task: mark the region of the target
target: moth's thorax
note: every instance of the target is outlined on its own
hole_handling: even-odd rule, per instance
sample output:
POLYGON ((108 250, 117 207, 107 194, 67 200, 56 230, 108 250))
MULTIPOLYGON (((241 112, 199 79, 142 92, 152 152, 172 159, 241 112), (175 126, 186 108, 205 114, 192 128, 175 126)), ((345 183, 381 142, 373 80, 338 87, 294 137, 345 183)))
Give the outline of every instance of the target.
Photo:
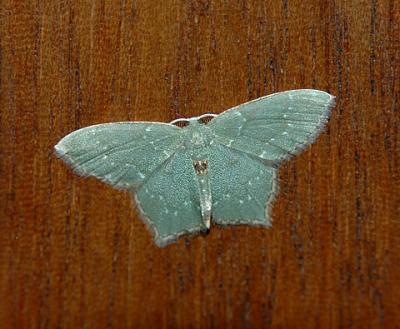
POLYGON ((212 135, 211 131, 207 126, 207 125, 202 123, 195 119, 189 119, 189 125, 183 128, 186 134, 185 148, 190 151, 193 159, 197 159, 202 160, 206 159, 208 154, 208 147, 210 146, 212 139, 212 135))

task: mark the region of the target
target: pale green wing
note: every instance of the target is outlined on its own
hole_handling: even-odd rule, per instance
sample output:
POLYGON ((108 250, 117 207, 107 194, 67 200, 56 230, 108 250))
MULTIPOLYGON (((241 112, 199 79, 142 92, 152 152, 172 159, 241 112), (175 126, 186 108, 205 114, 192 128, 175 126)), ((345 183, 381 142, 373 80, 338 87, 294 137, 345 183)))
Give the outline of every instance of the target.
POLYGON ((278 162, 286 158, 290 155, 296 154, 315 139, 328 119, 331 109, 334 104, 334 97, 326 92, 309 89, 300 89, 273 94, 238 106, 224 112, 212 120, 207 126, 215 133, 215 141, 229 147, 258 157, 273 162, 278 162))
POLYGON ((206 229, 202 221, 200 206, 199 186, 197 178, 194 170, 192 161, 185 150, 181 149, 148 177, 136 191, 132 191, 134 195, 144 220, 148 225, 154 234, 157 245, 162 246, 174 241, 182 235, 197 233, 206 229))
POLYGON ((211 183, 212 195, 212 212, 213 222, 224 225, 227 224, 244 224, 269 226, 271 223, 269 216, 269 206, 273 199, 276 191, 275 178, 275 169, 266 165, 262 160, 247 154, 225 146, 223 145, 214 143, 211 148, 209 163, 209 174, 211 183))
POLYGON ((55 147, 57 155, 73 167, 78 174, 85 176, 94 176, 117 188, 135 188, 147 177, 174 154, 182 142, 181 129, 173 125, 158 123, 132 122, 123 122, 119 123, 108 123, 91 126, 74 131, 62 139, 55 147))

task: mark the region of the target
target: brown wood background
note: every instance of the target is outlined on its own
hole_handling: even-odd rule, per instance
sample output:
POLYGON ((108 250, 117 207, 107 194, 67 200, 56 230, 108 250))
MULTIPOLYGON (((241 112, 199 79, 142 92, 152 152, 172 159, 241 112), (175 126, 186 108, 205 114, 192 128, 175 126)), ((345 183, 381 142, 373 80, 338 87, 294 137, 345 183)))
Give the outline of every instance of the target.
POLYGON ((138 0, 20 1, 2 0, 0 12, 0 67, 1 71, 0 124, 0 328, 386 328, 400 328, 400 16, 400 3, 396 0, 251 0, 138 0), (270 229, 243 227, 213 228, 208 236, 185 239, 163 249, 156 248, 145 226, 138 218, 127 193, 116 191, 96 180, 77 177, 53 153, 53 146, 61 137, 78 128, 97 123, 128 120, 170 121, 180 116, 192 116, 208 111, 217 113, 245 101, 277 91, 305 87, 326 90, 338 96, 337 104, 325 133, 306 152, 282 166, 280 173, 281 192, 273 207, 274 226, 270 229))

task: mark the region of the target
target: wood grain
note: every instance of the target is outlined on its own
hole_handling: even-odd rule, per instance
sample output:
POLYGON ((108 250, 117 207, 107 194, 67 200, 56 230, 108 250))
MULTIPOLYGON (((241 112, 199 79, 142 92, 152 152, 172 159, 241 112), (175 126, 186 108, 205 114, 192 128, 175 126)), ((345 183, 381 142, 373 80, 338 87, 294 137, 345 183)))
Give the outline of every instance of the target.
POLYGON ((2 0, 0 12, 0 315, 0 328, 396 328, 400 327, 400 4, 397 0, 281 0, 220 0, 132 0, 20 1, 2 0), (312 147, 283 166, 280 172, 281 192, 273 207, 273 227, 269 229, 243 227, 213 228, 208 236, 181 240, 176 244, 160 249, 155 246, 144 224, 140 221, 127 193, 114 190, 95 180, 75 176, 53 153, 53 145, 67 133, 87 125, 111 121, 140 120, 163 121, 210 112, 218 113, 237 104, 274 92, 297 88, 314 88, 328 91, 337 96, 337 105, 326 130, 312 147))

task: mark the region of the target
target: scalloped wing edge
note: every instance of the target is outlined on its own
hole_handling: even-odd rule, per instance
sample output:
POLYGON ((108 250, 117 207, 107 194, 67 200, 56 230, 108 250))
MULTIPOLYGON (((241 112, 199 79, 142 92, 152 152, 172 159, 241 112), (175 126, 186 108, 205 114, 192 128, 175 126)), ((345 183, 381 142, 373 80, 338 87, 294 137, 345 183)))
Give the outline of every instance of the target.
MULTIPOLYGON (((138 210, 139 218, 145 225, 151 234, 156 245, 161 248, 176 242, 182 237, 192 238, 200 234, 204 231, 204 227, 200 226, 195 227, 192 229, 179 231, 175 234, 162 237, 154 224, 143 209, 137 195, 136 190, 132 189, 128 189, 132 197, 132 203, 137 210, 138 210)), ((227 220, 217 223, 212 218, 211 222, 213 227, 224 227, 230 225, 240 226, 263 227, 268 228, 272 227, 272 222, 273 222, 271 214, 273 205, 279 192, 279 175, 275 169, 273 172, 272 188, 272 192, 265 204, 265 217, 262 221, 258 219, 250 220, 239 220, 235 221, 227 220)))
POLYGON ((138 211, 139 215, 139 219, 144 223, 148 230, 151 234, 155 243, 159 247, 164 247, 175 242, 183 236, 192 237, 200 234, 203 230, 203 226, 197 226, 193 228, 188 230, 184 230, 180 231, 175 234, 173 234, 166 236, 161 236, 155 225, 152 221, 147 215, 143 208, 139 199, 138 199, 136 191, 134 189, 130 189, 129 191, 132 197, 132 202, 135 207, 138 211))

